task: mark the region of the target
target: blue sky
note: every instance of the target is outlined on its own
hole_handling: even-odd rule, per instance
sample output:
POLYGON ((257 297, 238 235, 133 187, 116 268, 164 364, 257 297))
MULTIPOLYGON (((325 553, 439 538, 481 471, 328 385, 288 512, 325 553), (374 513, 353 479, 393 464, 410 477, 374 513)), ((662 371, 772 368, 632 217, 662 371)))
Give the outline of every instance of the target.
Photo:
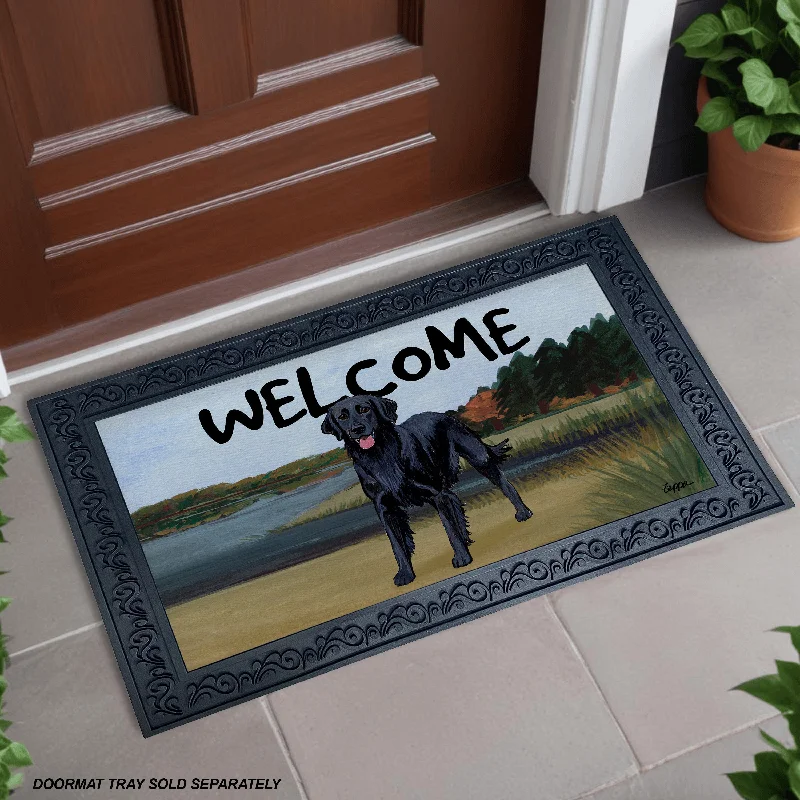
MULTIPOLYGON (((281 408, 287 418, 304 406, 294 372, 300 365, 309 369, 318 400, 326 404, 346 394, 345 375, 352 363, 372 356, 379 364, 361 375, 361 385, 382 386, 392 379, 400 386, 391 396, 398 404, 399 422, 420 411, 443 411, 463 405, 481 385, 493 384, 499 367, 510 362, 511 355, 488 361, 468 342, 467 355, 442 372, 433 367, 426 377, 413 383, 398 380, 391 373, 391 360, 401 348, 412 345, 430 351, 424 328, 431 324, 450 334, 458 317, 467 317, 479 331, 486 332, 480 320, 488 310, 507 307, 510 313, 496 318, 497 325, 514 324, 518 327, 505 337, 510 344, 528 335, 531 340, 520 352, 532 353, 547 336, 564 342, 574 327, 586 324, 599 312, 608 318, 614 311, 586 265, 533 281, 344 343, 171 399, 99 421, 97 426, 130 512, 187 490, 257 475, 300 457, 327 451, 339 445, 334 437, 321 434, 321 419, 307 415, 287 428, 277 429, 267 413, 261 430, 251 431, 237 425, 230 442, 221 446, 208 437, 199 424, 198 411, 208 407, 219 427, 223 427, 226 413, 233 408, 249 410, 243 396, 246 389, 258 390, 267 381, 282 377, 290 381, 276 393, 295 395, 295 401, 281 408)), ((416 368, 416 359, 409 359, 408 369, 416 368)))

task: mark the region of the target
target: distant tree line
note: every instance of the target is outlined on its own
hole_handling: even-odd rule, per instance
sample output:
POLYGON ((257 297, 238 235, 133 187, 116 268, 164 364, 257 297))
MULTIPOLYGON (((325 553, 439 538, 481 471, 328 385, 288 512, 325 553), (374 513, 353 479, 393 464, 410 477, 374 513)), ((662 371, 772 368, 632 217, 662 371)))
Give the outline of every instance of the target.
POLYGON ((590 325, 574 328, 565 345, 550 338, 545 339, 533 355, 515 353, 509 365, 500 368, 494 388, 494 394, 501 413, 508 420, 536 413, 547 413, 550 404, 555 397, 570 398, 590 393, 599 396, 605 386, 620 383, 627 378, 634 380, 651 376, 648 369, 616 314, 607 320, 600 314, 591 319, 590 325))

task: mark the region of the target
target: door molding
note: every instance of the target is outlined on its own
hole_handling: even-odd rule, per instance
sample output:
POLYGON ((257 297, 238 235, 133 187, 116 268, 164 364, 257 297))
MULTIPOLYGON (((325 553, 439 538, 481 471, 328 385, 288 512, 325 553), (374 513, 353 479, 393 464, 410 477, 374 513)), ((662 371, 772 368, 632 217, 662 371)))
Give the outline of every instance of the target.
POLYGON ((664 73, 677 0, 547 0, 542 57, 532 150, 530 176, 555 215, 599 211, 640 197, 644 191, 664 73))

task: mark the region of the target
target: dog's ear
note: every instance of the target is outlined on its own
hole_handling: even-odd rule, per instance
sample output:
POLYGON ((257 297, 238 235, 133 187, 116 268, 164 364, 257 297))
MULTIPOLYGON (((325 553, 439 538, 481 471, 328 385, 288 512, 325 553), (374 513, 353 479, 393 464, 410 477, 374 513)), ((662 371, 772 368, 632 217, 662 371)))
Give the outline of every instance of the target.
POLYGON ((395 424, 398 418, 397 411, 397 403, 389 398, 384 398, 372 397, 370 400, 377 417, 383 422, 391 424, 395 424))
POLYGON ((332 415, 332 410, 329 409, 324 420, 323 421, 321 427, 322 434, 331 434, 336 436, 337 440, 342 441, 343 435, 340 427, 332 415))

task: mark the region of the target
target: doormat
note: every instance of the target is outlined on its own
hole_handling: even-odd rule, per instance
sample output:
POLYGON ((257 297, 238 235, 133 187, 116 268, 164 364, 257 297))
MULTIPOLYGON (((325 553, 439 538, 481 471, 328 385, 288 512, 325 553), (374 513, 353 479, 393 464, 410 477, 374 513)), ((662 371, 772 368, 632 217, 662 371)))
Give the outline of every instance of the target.
POLYGON ((358 299, 30 402, 29 406, 144 735, 150 735, 438 630, 791 506, 788 498, 616 218, 608 218, 358 299))

